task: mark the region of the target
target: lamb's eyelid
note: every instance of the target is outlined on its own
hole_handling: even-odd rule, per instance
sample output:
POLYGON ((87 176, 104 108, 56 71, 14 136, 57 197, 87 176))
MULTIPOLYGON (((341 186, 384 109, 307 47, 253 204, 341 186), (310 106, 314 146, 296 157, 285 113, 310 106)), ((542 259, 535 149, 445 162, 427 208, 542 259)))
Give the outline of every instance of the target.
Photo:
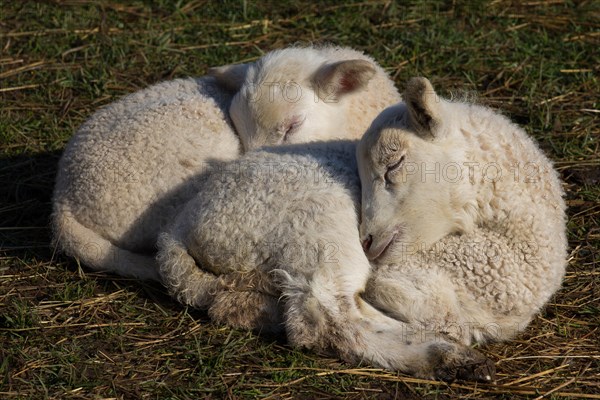
POLYGON ((386 169, 383 176, 384 181, 386 184, 386 186, 391 183, 392 183, 390 177, 400 172, 405 159, 405 153, 401 154, 399 158, 395 159, 397 161, 391 162, 390 162, 386 165, 386 169))
POLYGON ((301 122, 299 121, 294 121, 290 123, 287 126, 288 131, 290 129, 291 129, 295 128, 301 125, 301 122))
POLYGON ((395 161, 393 161, 388 163, 387 167, 387 171, 391 171, 394 172, 400 168, 404 162, 405 160, 405 155, 404 153, 400 155, 400 157, 392 159, 395 161))
POLYGON ((278 125, 277 128, 278 131, 285 131, 290 128, 289 127, 302 124, 305 120, 307 116, 295 115, 295 116, 288 118, 287 118, 278 125))
POLYGON ((306 119, 306 115, 299 115, 301 114, 294 116, 291 120, 290 125, 301 125, 306 119))

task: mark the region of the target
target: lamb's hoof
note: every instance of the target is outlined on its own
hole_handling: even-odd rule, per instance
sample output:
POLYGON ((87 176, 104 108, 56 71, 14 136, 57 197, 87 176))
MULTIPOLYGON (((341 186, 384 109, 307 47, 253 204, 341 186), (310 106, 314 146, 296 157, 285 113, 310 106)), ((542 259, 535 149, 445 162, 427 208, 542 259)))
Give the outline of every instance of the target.
POLYGON ((465 346, 458 344, 444 344, 431 345, 429 355, 435 379, 451 382, 457 380, 464 380, 491 383, 495 381, 495 366, 493 362, 477 351, 465 346))

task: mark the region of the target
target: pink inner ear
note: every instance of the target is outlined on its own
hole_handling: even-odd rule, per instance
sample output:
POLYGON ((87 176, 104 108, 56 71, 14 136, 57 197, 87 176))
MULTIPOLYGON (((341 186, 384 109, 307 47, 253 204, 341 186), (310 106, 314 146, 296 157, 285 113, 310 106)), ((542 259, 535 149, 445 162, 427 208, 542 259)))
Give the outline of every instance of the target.
POLYGON ((350 75, 344 75, 340 80, 339 85, 340 83, 340 88, 339 92, 344 93, 354 90, 357 83, 356 79, 350 75))

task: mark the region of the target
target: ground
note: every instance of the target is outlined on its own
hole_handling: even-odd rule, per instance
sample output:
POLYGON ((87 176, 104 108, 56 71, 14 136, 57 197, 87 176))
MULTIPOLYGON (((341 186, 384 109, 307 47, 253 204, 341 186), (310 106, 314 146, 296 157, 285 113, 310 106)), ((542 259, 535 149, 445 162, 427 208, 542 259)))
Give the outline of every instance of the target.
POLYGON ((600 126, 598 119, 600 20, 598 1, 555 0, 539 1, 390 1, 305 3, 300 1, 259 4, 245 1, 214 2, 194 0, 166 1, 47 0, 0 2, 0 339, 0 398, 43 399, 111 398, 126 399, 256 398, 516 398, 600 398, 600 223, 600 126), (564 181, 569 209, 569 263, 564 285, 527 330, 508 342, 480 348, 497 364, 497 385, 431 382, 365 367, 356 368, 318 354, 292 349, 279 339, 213 325, 203 313, 185 308, 169 298, 162 287, 91 272, 49 246, 48 218, 56 164, 65 143, 76 129, 96 108, 160 80, 204 74, 209 66, 255 60, 268 50, 290 44, 325 41, 352 46, 373 55, 388 71, 400 88, 410 76, 427 76, 445 96, 465 98, 497 108, 525 127, 554 161, 564 181))

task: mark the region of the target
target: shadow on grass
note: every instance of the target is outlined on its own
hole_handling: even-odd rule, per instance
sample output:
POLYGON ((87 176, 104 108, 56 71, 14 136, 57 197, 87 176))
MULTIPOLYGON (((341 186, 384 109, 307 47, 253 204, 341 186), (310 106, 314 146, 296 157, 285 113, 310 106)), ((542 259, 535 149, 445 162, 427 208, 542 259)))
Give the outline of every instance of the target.
MULTIPOLYGON (((56 265, 64 266, 64 271, 55 271, 57 275, 68 275, 72 279, 78 279, 82 276, 97 280, 102 288, 109 290, 119 290, 125 287, 129 290, 139 292, 149 299, 169 308, 178 307, 160 284, 151 282, 141 282, 131 279, 91 271, 85 268, 82 269, 76 260, 56 252, 51 243, 52 233, 50 225, 50 218, 52 210, 52 196, 58 162, 63 151, 55 151, 24 155, 12 156, 0 158, 0 231, 0 256, 3 260, 3 267, 16 272, 25 265, 47 267, 51 265, 56 269, 56 265)), ((207 319, 206 314, 198 311, 193 311, 195 318, 207 319)), ((57 279, 71 279, 63 277, 57 279)))
POLYGON ((51 255, 49 247, 50 238, 49 221, 51 210, 51 199, 57 165, 61 151, 49 152, 0 158, 0 214, 0 247, 7 255, 15 257, 29 257, 33 254, 44 258, 51 255))

